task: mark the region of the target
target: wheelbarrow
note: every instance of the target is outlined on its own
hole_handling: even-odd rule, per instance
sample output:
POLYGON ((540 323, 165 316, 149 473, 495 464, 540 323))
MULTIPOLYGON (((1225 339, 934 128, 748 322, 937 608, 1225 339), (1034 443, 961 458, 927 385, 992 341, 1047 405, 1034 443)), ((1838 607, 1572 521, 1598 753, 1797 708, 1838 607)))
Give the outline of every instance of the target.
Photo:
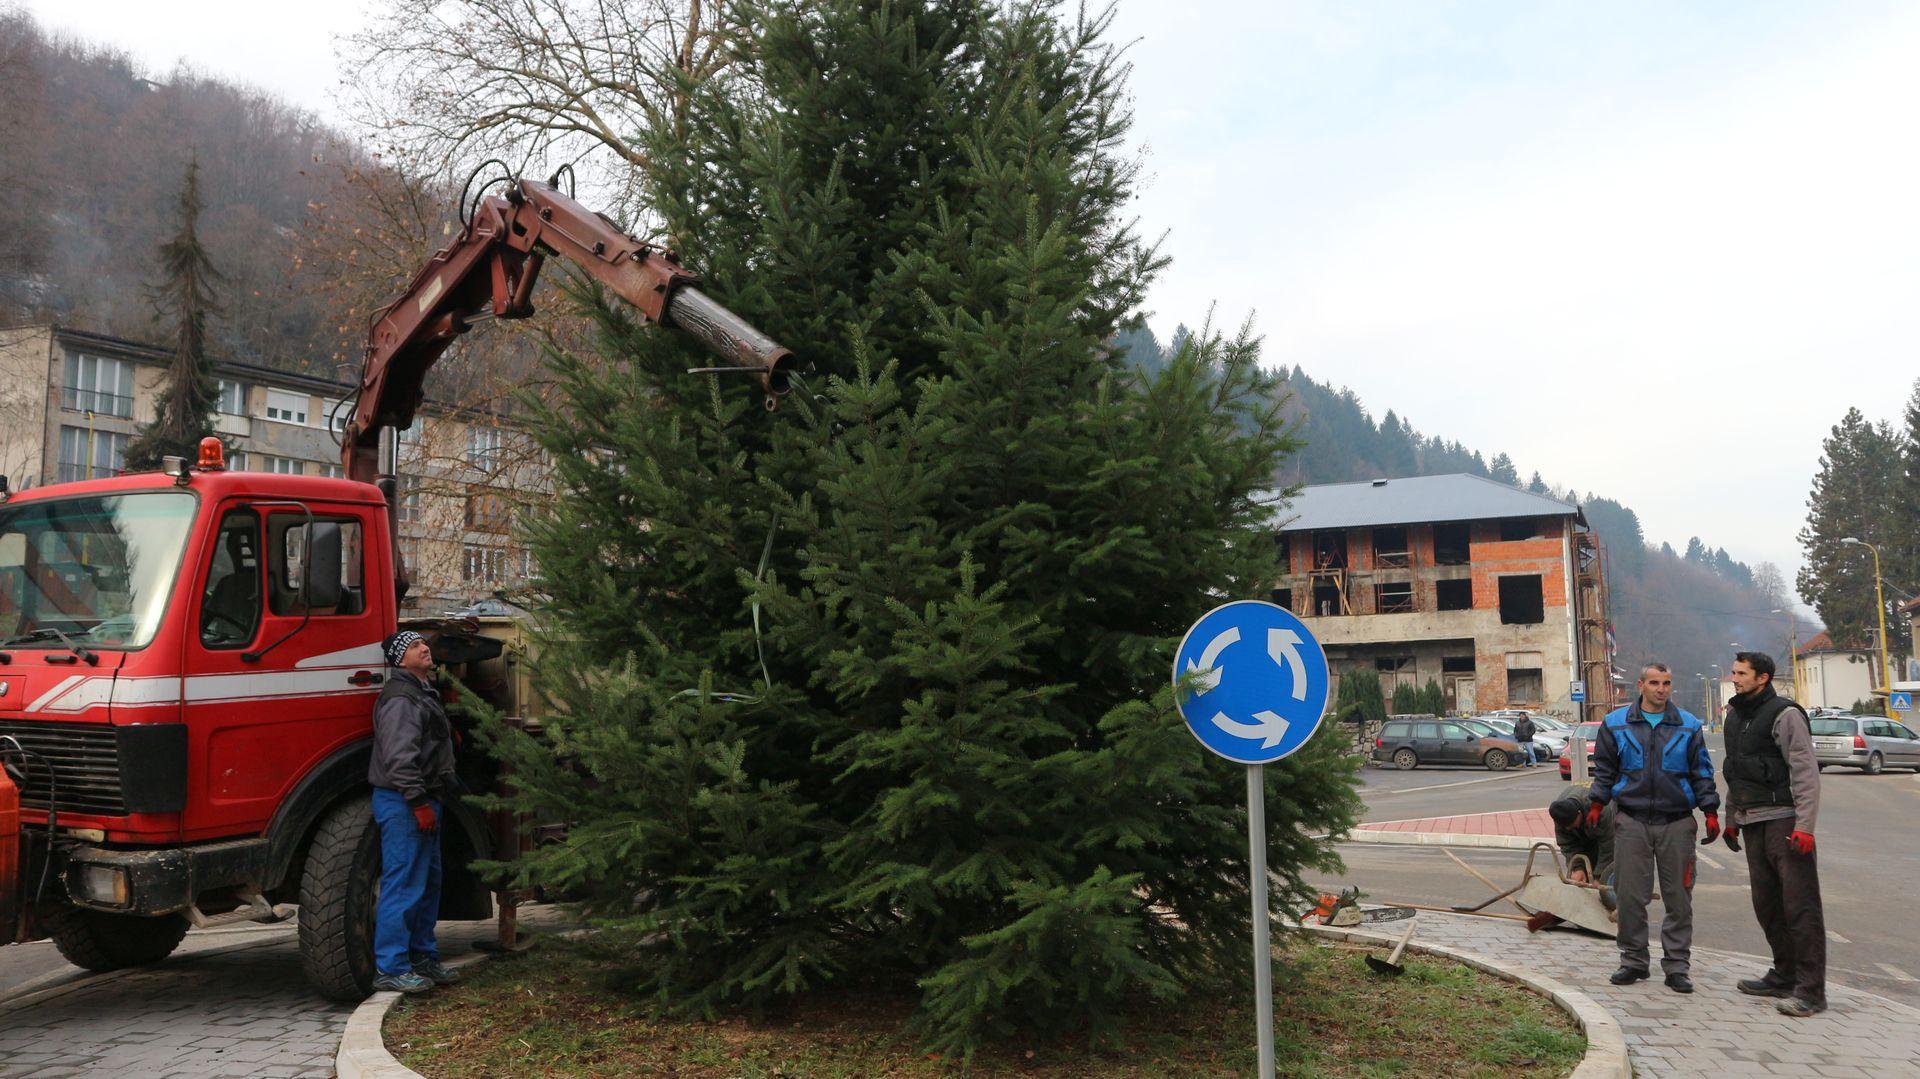
MULTIPOLYGON (((1610 937, 1616 934, 1616 916, 1612 908, 1610 889, 1598 884, 1573 880, 1556 847, 1542 841, 1531 846, 1520 884, 1499 892, 1480 904, 1452 907, 1455 912, 1477 914, 1495 903, 1509 899, 1530 914, 1548 914, 1566 923, 1610 937), (1552 866, 1552 872, 1536 871, 1535 861, 1543 851, 1552 866)), ((1590 882, 1594 874, 1584 855, 1576 855, 1571 864, 1582 869, 1590 882)))

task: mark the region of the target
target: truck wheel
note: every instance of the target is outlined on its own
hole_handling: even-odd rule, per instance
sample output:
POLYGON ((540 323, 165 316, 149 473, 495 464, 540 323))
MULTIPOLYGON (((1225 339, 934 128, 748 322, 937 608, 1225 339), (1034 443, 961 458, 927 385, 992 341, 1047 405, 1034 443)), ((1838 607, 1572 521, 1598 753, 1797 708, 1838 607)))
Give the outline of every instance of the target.
POLYGON ((345 1001, 363 1000, 370 992, 375 971, 373 954, 374 906, 380 872, 379 839, 368 794, 346 799, 326 814, 316 830, 304 864, 300 893, 298 932, 303 968, 311 984, 327 998, 345 1001))
POLYGON ((61 955, 75 965, 94 971, 105 971, 154 963, 164 959, 177 947, 189 927, 188 919, 182 913, 154 917, 107 913, 77 908, 62 908, 45 922, 45 927, 61 955))

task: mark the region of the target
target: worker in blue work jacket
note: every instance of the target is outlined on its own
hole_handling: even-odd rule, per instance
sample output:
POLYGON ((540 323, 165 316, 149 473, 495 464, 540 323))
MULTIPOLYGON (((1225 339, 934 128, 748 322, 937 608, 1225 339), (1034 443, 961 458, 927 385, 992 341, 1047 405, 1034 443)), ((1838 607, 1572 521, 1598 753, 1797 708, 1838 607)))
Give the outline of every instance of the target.
POLYGON ((1672 704, 1672 673, 1665 663, 1650 662, 1640 671, 1638 700, 1609 714, 1596 735, 1587 822, 1595 826, 1608 803, 1615 808, 1614 856, 1620 966, 1610 979, 1613 984, 1626 985, 1649 977, 1647 908, 1656 872, 1665 913, 1661 933, 1665 984, 1676 992, 1691 993, 1690 962, 1692 928, 1691 894, 1696 865, 1694 812, 1704 812, 1707 844, 1719 837, 1719 798, 1701 721, 1672 704))

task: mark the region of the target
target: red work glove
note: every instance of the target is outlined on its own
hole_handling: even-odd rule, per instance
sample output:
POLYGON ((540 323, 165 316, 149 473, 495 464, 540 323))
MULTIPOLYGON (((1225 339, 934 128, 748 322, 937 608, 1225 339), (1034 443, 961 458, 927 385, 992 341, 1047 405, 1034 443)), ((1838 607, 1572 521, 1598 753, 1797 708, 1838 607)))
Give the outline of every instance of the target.
POLYGON ((1796 830, 1790 834, 1787 840, 1789 847, 1795 852, 1801 855, 1811 855, 1815 849, 1815 840, 1813 834, 1802 831, 1796 830))
MULTIPOLYGON (((1704 815, 1705 827, 1705 834, 1700 845, 1708 845, 1715 841, 1721 833, 1720 823, 1716 811, 1706 811, 1704 815)), ((1729 825, 1729 834, 1732 830, 1731 824, 1729 825)))
POLYGON ((1728 848, 1736 853, 1742 850, 1738 837, 1738 827, 1730 817, 1725 827, 1723 834, 1723 839, 1728 848))
POLYGON ((423 804, 413 807, 413 813, 420 831, 424 833, 431 833, 437 830, 438 823, 435 811, 431 804, 423 804))
POLYGON ((1585 817, 1586 826, 1590 828, 1597 827, 1600 821, 1604 805, 1599 801, 1590 801, 1585 817))

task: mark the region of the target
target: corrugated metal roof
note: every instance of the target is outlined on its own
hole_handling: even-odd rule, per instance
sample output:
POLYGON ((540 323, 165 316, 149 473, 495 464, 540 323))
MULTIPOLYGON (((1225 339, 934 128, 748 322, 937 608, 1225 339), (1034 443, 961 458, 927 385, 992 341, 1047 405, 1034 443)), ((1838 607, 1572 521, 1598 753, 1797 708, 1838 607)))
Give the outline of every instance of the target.
POLYGON ((1586 523, 1578 506, 1469 473, 1307 486, 1286 505, 1276 507, 1275 518, 1280 532, 1406 524, 1549 516, 1573 516, 1586 523))

